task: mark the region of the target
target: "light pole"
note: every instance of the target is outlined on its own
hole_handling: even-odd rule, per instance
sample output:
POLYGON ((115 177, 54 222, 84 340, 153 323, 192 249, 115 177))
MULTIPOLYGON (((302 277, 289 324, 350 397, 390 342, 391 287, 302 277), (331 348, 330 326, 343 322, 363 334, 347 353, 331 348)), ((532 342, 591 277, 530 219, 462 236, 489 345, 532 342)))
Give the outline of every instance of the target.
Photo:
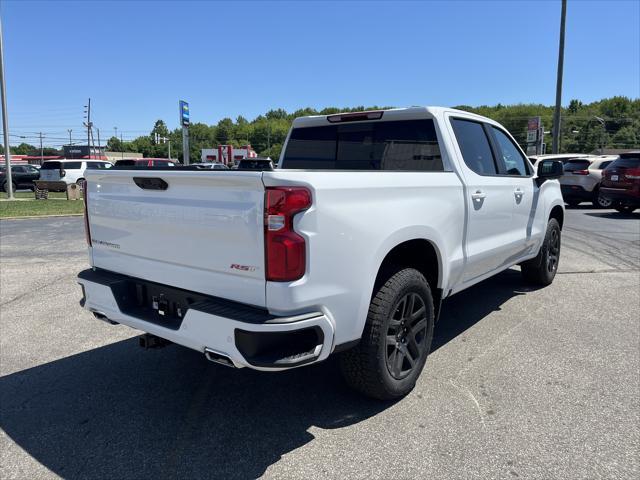
POLYGON ((11 167, 11 159, 9 139, 8 119, 7 114, 6 90, 5 83, 4 65, 3 42, 1 17, 0 19, 0 92, 2 108, 4 141, 4 153, 6 169, 6 176, 7 196, 9 200, 13 200, 14 198, 11 167))
POLYGON ((565 36, 566 8, 567 4, 566 0, 562 0, 559 47, 557 73, 556 95, 553 125, 553 132, 552 153, 557 154, 559 150, 561 126, 561 107, 562 87, 563 73, 564 51, 565 36))
POLYGON ((599 136, 600 152, 601 156, 603 153, 603 134, 606 130, 606 124, 605 120, 600 117, 596 116, 593 116, 592 119, 594 119, 600 123, 602 127, 602 131, 601 131, 599 136))

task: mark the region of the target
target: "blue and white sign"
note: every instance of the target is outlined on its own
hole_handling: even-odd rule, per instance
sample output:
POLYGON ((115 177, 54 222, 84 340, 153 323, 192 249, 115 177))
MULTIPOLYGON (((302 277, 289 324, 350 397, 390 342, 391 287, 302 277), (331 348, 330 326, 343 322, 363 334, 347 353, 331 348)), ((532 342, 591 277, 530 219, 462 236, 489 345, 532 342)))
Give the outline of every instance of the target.
POLYGON ((189 105, 187 102, 180 100, 179 103, 180 117, 180 121, 182 126, 188 127, 190 123, 189 116, 189 105))

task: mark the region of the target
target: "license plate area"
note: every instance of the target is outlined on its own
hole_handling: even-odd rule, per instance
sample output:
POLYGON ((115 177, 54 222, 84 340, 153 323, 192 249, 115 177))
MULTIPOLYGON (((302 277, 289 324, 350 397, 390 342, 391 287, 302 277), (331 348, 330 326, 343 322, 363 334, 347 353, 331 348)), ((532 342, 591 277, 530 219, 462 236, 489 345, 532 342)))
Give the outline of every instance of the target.
POLYGON ((619 176, 617 175, 611 175, 611 181, 617 181, 619 180, 619 176))
POLYGON ((179 329, 186 314, 192 304, 206 300, 206 296, 156 283, 128 279, 111 284, 111 289, 121 312, 128 315, 175 330, 179 329))

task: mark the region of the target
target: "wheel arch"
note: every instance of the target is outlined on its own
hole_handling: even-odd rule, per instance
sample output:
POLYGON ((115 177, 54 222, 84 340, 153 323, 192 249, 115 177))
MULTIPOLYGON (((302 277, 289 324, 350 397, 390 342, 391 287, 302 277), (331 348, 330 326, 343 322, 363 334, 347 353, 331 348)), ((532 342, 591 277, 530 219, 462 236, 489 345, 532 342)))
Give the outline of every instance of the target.
POLYGON ((559 205, 555 205, 551 210, 549 216, 549 220, 553 218, 557 220, 559 224, 561 229, 563 228, 564 216, 564 209, 559 205))
POLYGON ((442 253, 435 241, 422 237, 403 240, 390 248, 379 263, 369 302, 377 290, 386 280, 391 273, 399 268, 414 268, 424 275, 432 291, 435 311, 435 319, 438 319, 442 297, 443 273, 442 253))

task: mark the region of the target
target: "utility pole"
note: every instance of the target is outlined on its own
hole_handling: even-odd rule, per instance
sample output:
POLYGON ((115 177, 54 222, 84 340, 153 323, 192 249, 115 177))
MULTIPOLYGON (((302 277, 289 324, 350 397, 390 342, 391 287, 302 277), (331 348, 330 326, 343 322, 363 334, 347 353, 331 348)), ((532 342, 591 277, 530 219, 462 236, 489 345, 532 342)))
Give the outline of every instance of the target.
POLYGON ((168 155, 170 161, 171 159, 171 139, 168 139, 168 155))
POLYGON ((566 0, 562 0, 561 13, 560 34, 557 73, 556 96, 553 125, 553 134, 552 153, 556 154, 559 152, 561 129, 561 106, 562 88, 563 72, 564 52, 565 34, 566 12, 567 3, 566 0))
POLYGON ((101 153, 102 152, 101 149, 100 136, 100 132, 99 128, 96 128, 98 140, 98 151, 100 154, 100 156, 102 156, 101 153))
POLYGON ((89 97, 88 102, 89 103, 85 106, 87 110, 85 111, 87 120, 88 121, 84 124, 87 128, 87 146, 89 154, 89 159, 91 156, 91 133, 92 125, 90 117, 91 113, 91 100, 89 97))
POLYGON ((41 159, 40 165, 42 165, 43 161, 43 136, 42 132, 39 132, 40 150, 40 161, 41 159))
POLYGON ((122 133, 120 133, 121 149, 121 159, 125 158, 124 157, 124 146, 122 137, 122 133))
POLYGON ((14 200, 11 166, 11 159, 9 139, 9 132, 7 112, 6 92, 4 68, 3 39, 1 17, 0 19, 0 88, 2 108, 4 143, 4 152, 6 171, 7 198, 10 200, 14 200))
POLYGON ((73 158, 73 153, 72 142, 72 138, 71 133, 72 135, 72 129, 68 129, 69 137, 69 151, 71 155, 72 160, 73 158))

